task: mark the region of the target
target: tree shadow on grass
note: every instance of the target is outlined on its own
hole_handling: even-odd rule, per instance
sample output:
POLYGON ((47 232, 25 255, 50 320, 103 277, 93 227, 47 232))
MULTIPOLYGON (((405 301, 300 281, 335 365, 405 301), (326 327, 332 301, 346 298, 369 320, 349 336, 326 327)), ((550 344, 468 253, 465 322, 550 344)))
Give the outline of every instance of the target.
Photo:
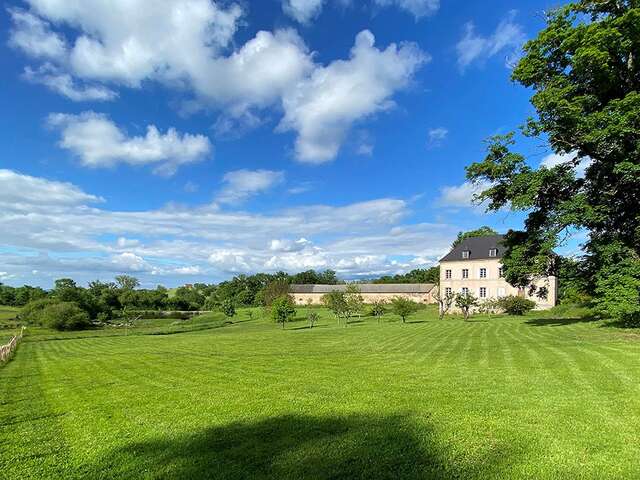
POLYGON ((490 449, 473 463, 463 458, 456 461, 446 451, 445 447, 437 444, 433 430, 423 427, 419 430, 409 416, 403 415, 383 417, 371 416, 324 417, 288 415, 258 421, 208 428, 193 434, 135 443, 112 452, 97 464, 86 465, 79 473, 85 478, 93 478, 93 474, 100 472, 99 478, 226 479, 366 479, 370 480, 393 479, 415 480, 419 479, 486 478, 496 473, 509 462, 509 446, 490 449))
POLYGON ((553 327, 570 325, 578 323, 588 323, 598 321, 599 319, 589 315, 590 316, 579 317, 557 318, 539 318, 529 319, 524 322, 526 325, 535 326, 553 326, 553 327))

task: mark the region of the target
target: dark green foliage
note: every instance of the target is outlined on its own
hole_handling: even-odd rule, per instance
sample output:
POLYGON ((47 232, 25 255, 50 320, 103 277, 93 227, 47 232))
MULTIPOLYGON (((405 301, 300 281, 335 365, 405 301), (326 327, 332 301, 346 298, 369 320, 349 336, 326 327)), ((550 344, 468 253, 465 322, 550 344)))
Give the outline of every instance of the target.
POLYGON ((234 305, 232 300, 230 299, 226 299, 222 302, 221 306, 221 310, 227 318, 231 318, 235 316, 236 312, 235 305, 234 305))
POLYGON ((276 299, 289 294, 289 282, 285 279, 277 279, 270 282, 260 293, 259 298, 262 304, 267 307, 271 306, 276 299))
POLYGON ((42 325, 51 328, 62 331, 67 330, 82 330, 90 327, 91 324, 88 313, 77 304, 73 302, 63 302, 51 304, 41 311, 40 317, 42 325))
POLYGON ((523 297, 517 296, 509 296, 503 297, 498 300, 498 307, 503 311, 508 314, 521 316, 530 311, 535 307, 535 302, 529 299, 523 297))
POLYGON ((391 276, 384 276, 373 280, 370 282, 377 284, 389 284, 426 283, 439 284, 440 270, 438 266, 425 269, 415 269, 405 274, 399 274, 391 276))
POLYGON ((407 318, 418 310, 418 304, 411 300, 404 297, 396 297, 391 300, 391 308, 392 312, 401 317, 404 324, 407 318))
POLYGON ((295 309, 295 305, 292 299, 289 295, 284 295, 274 300, 271 306, 271 318, 277 323, 281 323, 283 330, 286 322, 290 322, 294 317, 296 312, 295 309))
POLYGON ((496 235, 499 233, 490 227, 486 226, 483 226, 478 229, 466 232, 459 232, 456 239, 452 244, 452 248, 454 248, 467 238, 490 236, 496 235))
POLYGON ((338 320, 343 317, 347 311, 348 307, 345 296, 343 292, 336 290, 335 290, 323 295, 321 299, 323 305, 331 311, 338 320))
POLYGON ((47 295, 46 291, 38 287, 32 287, 27 285, 20 287, 11 287, 0 283, 0 305, 14 306, 18 307, 23 306, 32 301, 46 297, 47 295))
POLYGON ((467 167, 469 180, 487 182, 492 186, 478 196, 477 201, 488 201, 491 211, 506 207, 528 213, 523 232, 510 231, 507 237, 507 250, 503 259, 506 279, 513 285, 526 287, 533 275, 557 274, 558 262, 549 260, 554 249, 569 232, 581 229, 588 233, 583 264, 590 292, 596 290, 606 297, 597 303, 602 313, 619 319, 640 315, 640 305, 633 290, 640 253, 640 95, 640 6, 637 1, 581 0, 548 13, 546 28, 524 46, 524 55, 513 72, 513 79, 533 91, 532 102, 538 116, 528 120, 524 135, 547 138, 554 152, 568 156, 566 161, 551 168, 532 168, 521 155, 511 151, 514 135, 491 138, 486 159, 467 167), (617 273, 617 283, 632 288, 632 292, 621 297, 625 306, 620 308, 611 291, 610 273, 617 273), (584 176, 576 174, 578 163, 588 163, 584 176))
POLYGON ((120 288, 120 289, 125 290, 131 290, 135 289, 140 286, 140 282, 137 278, 127 275, 119 275, 115 277, 116 282, 120 288))
POLYGON ((19 320, 29 325, 43 325, 42 315, 45 309, 58 302, 57 300, 50 298, 45 298, 30 302, 22 308, 18 316, 19 320))
POLYGON ((558 257, 558 299, 560 304, 585 304, 590 302, 592 297, 589 293, 589 282, 584 267, 584 262, 572 258, 564 257, 558 257))
POLYGON ((317 284, 334 285, 340 283, 335 271, 331 270, 326 270, 322 272, 317 272, 314 270, 309 270, 291 276, 290 281, 291 284, 317 284))

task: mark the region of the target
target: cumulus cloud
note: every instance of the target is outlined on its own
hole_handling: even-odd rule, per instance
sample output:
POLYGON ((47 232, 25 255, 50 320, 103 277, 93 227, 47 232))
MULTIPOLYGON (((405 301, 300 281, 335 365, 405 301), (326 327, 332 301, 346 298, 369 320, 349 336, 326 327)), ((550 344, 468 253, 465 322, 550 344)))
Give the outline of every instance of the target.
POLYGON ((366 30, 357 35, 349 60, 337 60, 325 67, 318 67, 309 78, 300 82, 286 94, 283 101, 285 116, 280 125, 280 130, 294 130, 298 132, 295 149, 297 160, 309 163, 323 163, 335 158, 348 131, 355 122, 373 114, 390 108, 394 105, 390 99, 393 94, 407 84, 415 71, 428 57, 413 44, 390 45, 384 51, 374 47, 375 39, 372 33, 366 30))
POLYGON ((282 4, 284 12, 301 23, 306 24, 317 16, 320 12, 323 6, 324 0, 283 0, 282 4))
POLYGON ((49 62, 37 69, 26 66, 24 76, 31 83, 41 84, 75 102, 90 101, 107 101, 115 99, 118 95, 115 91, 100 85, 81 85, 70 75, 66 73, 62 73, 49 62))
POLYGON ((552 168, 562 164, 570 163, 573 167, 577 177, 582 178, 585 176, 586 170, 592 162, 592 158, 585 157, 578 159, 577 153, 573 152, 574 153, 562 154, 552 153, 544 157, 540 163, 540 167, 552 168))
POLYGON ((468 22, 465 26, 463 38, 459 41, 456 47, 458 58, 458 65, 462 71, 472 63, 484 61, 500 53, 505 54, 505 62, 508 67, 518 58, 522 46, 526 39, 522 26, 515 22, 516 11, 510 11, 508 15, 500 22, 494 32, 488 36, 483 36, 476 33, 474 22, 468 22))
POLYGON ((459 185, 453 186, 445 186, 440 189, 440 196, 437 203, 441 206, 450 207, 472 207, 477 205, 474 202, 474 196, 491 186, 485 182, 478 182, 476 183, 467 181, 459 185))
POLYGON ((78 157, 83 165, 94 168, 114 166, 120 162, 135 166, 155 164, 155 174, 172 175, 181 165, 201 161, 211 153, 212 145, 206 136, 201 135, 181 134, 171 127, 164 135, 153 125, 149 125, 145 136, 129 136, 105 115, 89 111, 78 115, 56 113, 49 116, 48 125, 61 131, 60 147, 69 150, 78 157))
POLYGON ((254 170, 243 169, 229 172, 223 176, 223 182, 226 184, 216 198, 217 202, 230 204, 239 203, 254 195, 265 192, 284 181, 284 173, 280 171, 262 170, 254 170))
POLYGON ((418 19, 425 16, 431 15, 438 11, 440 4, 440 0, 373 0, 380 6, 394 6, 407 11, 413 15, 418 19))
MULTIPOLYGON (((293 130, 297 132, 296 157, 303 162, 320 163, 335 158, 352 124, 392 107, 392 96, 410 81, 415 70, 429 58, 413 44, 390 45, 384 50, 374 47, 374 36, 366 30, 358 35, 349 59, 334 61, 325 66, 313 62, 314 55, 294 30, 258 31, 255 36, 237 47, 233 41, 243 15, 242 7, 234 3, 226 4, 209 0, 154 1, 152 6, 141 0, 86 1, 48 0, 27 0, 30 11, 15 10, 11 44, 35 58, 50 62, 35 68, 30 67, 28 78, 74 100, 109 100, 115 96, 114 86, 141 87, 144 81, 157 81, 172 87, 181 87, 193 94, 185 111, 211 105, 222 112, 214 128, 221 136, 263 124, 261 113, 265 108, 282 107, 285 113, 278 131, 293 130)), ((315 15, 323 2, 306 0, 287 0, 284 6, 303 19, 315 15)), ((434 9, 435 1, 404 0, 393 3, 418 13, 434 9)), ((112 127, 110 134, 118 134, 112 127)))
POLYGON ((409 214, 407 201, 399 199, 383 198, 343 205, 305 205, 265 214, 222 210, 210 205, 191 207, 168 206, 160 209, 133 211, 108 210, 99 204, 100 199, 73 185, 2 170, 0 174, 0 244, 10 248, 0 253, 1 269, 16 278, 12 281, 34 281, 32 271, 37 269, 39 281, 46 285, 54 276, 72 276, 81 281, 110 277, 121 272, 132 272, 152 286, 160 280, 178 284, 180 275, 202 275, 211 281, 221 280, 233 273, 286 270, 293 271, 309 268, 333 268, 348 278, 365 276, 369 274, 395 273, 436 261, 446 250, 460 227, 450 225, 402 223, 409 214))

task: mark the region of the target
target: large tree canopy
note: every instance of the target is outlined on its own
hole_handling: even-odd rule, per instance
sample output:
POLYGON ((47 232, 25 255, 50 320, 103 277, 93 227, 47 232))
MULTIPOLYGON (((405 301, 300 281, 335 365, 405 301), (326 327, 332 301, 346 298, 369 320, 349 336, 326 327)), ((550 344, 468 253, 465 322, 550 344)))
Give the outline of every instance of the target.
POLYGON ((536 118, 529 118, 522 132, 528 136, 545 138, 564 161, 553 167, 532 168, 522 155, 513 152, 514 134, 490 138, 486 159, 467 167, 467 175, 470 180, 488 182, 491 186, 476 197, 479 202, 488 201, 490 211, 506 207, 527 213, 524 231, 509 231, 504 262, 506 278, 511 284, 525 286, 532 275, 555 273, 556 264, 549 261, 553 251, 572 230, 580 229, 588 232, 583 270, 587 276, 590 288, 599 292, 598 304, 603 311, 617 317, 640 317, 640 207, 640 52, 640 0, 581 0, 547 14, 547 27, 524 46, 524 54, 513 72, 513 80, 533 90, 532 103, 537 113, 536 118), (617 299, 616 289, 606 288, 612 271, 624 276, 626 308, 612 308, 617 299), (587 164, 583 175, 577 166, 587 164))

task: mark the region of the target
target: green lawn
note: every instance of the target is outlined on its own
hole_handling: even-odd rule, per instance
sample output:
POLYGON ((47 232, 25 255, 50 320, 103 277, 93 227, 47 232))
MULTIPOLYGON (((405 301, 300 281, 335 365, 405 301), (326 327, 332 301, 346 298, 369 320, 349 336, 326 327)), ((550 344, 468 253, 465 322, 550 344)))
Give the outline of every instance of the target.
POLYGON ((227 479, 423 479, 639 478, 640 472, 640 336, 637 332, 606 327, 602 323, 535 313, 523 318, 476 318, 469 323, 456 318, 439 321, 431 309, 418 313, 406 325, 389 315, 380 324, 369 318, 344 328, 324 313, 317 327, 309 330, 303 321, 288 324, 285 331, 255 314, 252 320, 242 311, 230 326, 217 313, 179 325, 169 320, 150 322, 125 332, 120 329, 64 334, 32 329, 12 362, 0 369, 0 478, 227 479))

